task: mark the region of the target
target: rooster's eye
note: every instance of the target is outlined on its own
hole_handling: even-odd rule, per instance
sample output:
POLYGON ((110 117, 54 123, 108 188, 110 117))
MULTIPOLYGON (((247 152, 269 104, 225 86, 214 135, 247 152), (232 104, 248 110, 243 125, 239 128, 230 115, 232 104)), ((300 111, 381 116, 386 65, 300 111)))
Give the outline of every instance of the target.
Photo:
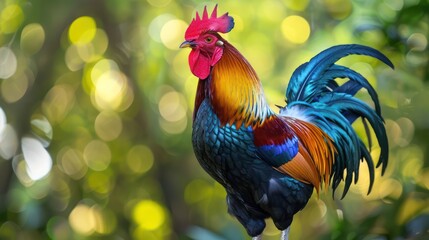
POLYGON ((205 40, 206 43, 211 43, 213 40, 213 38, 211 37, 206 37, 205 40))

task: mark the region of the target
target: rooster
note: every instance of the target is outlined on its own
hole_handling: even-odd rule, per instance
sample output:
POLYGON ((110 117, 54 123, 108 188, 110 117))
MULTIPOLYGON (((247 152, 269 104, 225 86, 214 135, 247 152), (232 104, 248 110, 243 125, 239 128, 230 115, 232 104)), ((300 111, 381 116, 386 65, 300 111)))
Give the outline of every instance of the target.
POLYGON ((358 181, 360 163, 364 161, 368 165, 370 181, 368 194, 374 181, 374 168, 381 166, 383 174, 388 162, 388 143, 377 93, 364 77, 350 68, 335 64, 337 60, 351 54, 367 55, 378 59, 393 68, 393 64, 385 55, 370 47, 354 44, 334 46, 319 53, 308 62, 301 65, 294 71, 286 91, 287 106, 281 107, 279 113, 274 112, 267 103, 260 80, 251 65, 236 48, 223 38, 220 34, 229 32, 234 26, 234 19, 226 13, 218 18, 216 5, 209 17, 206 6, 201 17, 197 12, 185 33, 185 40, 179 48, 189 47, 191 51, 188 59, 191 73, 199 78, 196 93, 193 121, 192 143, 196 157, 204 170, 225 188, 227 195, 228 212, 242 224, 252 239, 260 239, 265 226, 265 218, 271 218, 276 226, 282 233, 281 239, 288 239, 289 229, 295 214, 305 207, 314 189, 318 192, 324 186, 331 186, 334 192, 342 181, 344 182, 343 198, 347 192, 352 182, 358 181), (380 147, 379 161, 375 164, 370 153, 371 143, 371 127, 380 147), (358 118, 362 120, 366 130, 367 144, 357 135, 351 124, 358 118), (361 89, 366 89, 374 104, 374 109, 353 96, 361 89), (340 85, 335 79, 346 78, 346 82, 340 85))

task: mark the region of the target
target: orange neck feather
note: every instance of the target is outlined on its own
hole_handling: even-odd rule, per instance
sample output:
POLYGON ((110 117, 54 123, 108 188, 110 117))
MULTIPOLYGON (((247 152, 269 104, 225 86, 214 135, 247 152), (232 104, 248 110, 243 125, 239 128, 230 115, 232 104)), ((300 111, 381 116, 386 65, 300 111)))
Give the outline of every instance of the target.
POLYGON ((224 51, 222 57, 217 64, 213 67, 209 87, 209 94, 213 108, 220 120, 222 124, 235 124, 238 129, 242 125, 256 127, 263 123, 263 121, 270 117, 273 113, 266 102, 261 84, 256 73, 252 67, 248 62, 232 45, 225 41, 224 44, 224 51))

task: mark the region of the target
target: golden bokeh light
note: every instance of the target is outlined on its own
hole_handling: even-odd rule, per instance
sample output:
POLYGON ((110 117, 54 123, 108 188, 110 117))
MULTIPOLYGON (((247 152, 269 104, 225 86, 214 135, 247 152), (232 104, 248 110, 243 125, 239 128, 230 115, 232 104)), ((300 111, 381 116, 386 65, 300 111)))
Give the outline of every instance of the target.
POLYGON ((100 112, 98 116, 96 117, 94 125, 94 128, 97 135, 101 139, 105 141, 110 141, 114 140, 118 138, 122 131, 122 122, 120 116, 116 113, 112 111, 107 110, 103 110, 105 111, 100 112))
POLYGON ((89 142, 86 146, 83 153, 83 157, 85 161, 89 168, 96 171, 102 171, 106 169, 110 165, 111 159, 111 151, 109 147, 105 142, 98 140, 94 140, 90 142, 89 142))
POLYGON ((54 123, 61 122, 66 116, 74 105, 75 101, 75 94, 74 96, 75 91, 72 85, 66 84, 58 84, 51 88, 47 94, 46 94, 44 99, 42 103, 42 110, 50 122, 54 123))
MULTIPOLYGON (((71 211, 68 219, 71 227, 76 232, 84 236, 89 236, 96 232, 99 233, 109 233, 110 231, 106 224, 106 220, 103 215, 102 209, 98 205, 89 206, 83 203, 80 203, 71 211)), ((113 228, 116 223, 114 221, 110 221, 110 224, 115 223, 109 226, 113 228)), ((108 217, 112 217, 110 213, 108 217)))
POLYGON ((154 163, 154 157, 153 153, 151 149, 145 145, 137 145, 135 146, 134 146, 128 151, 126 159, 127 166, 128 166, 130 171, 135 172, 133 173, 143 174, 145 173, 151 169, 154 163))
POLYGON ((95 35, 91 41, 85 44, 78 44, 77 47, 77 52, 80 58, 85 62, 93 62, 98 60, 102 58, 108 46, 108 39, 106 34, 104 30, 100 29, 96 29, 95 35))
POLYGON ((44 29, 41 24, 37 23, 32 23, 27 25, 23 28, 23 29, 21 33, 21 39, 20 44, 21 50, 30 55, 37 53, 42 47, 45 41, 45 33, 44 29))
POLYGON ((119 71, 119 68, 116 62, 110 59, 100 59, 102 60, 97 61, 90 71, 89 70, 90 78, 90 79, 95 86, 97 80, 106 72, 113 71, 119 71))
POLYGON ((87 44, 91 42, 94 38, 96 34, 97 29, 96 28, 96 23, 94 19, 92 17, 88 16, 81 16, 73 21, 69 28, 68 35, 70 42, 77 45, 87 44))
POLYGON ((170 91, 163 95, 160 100, 158 106, 160 114, 164 119, 170 122, 175 122, 180 120, 184 118, 186 115, 187 108, 186 101, 182 94, 175 91, 170 91))
POLYGON ((0 79, 6 79, 12 76, 16 72, 17 68, 17 58, 14 52, 8 47, 0 47, 0 79))
POLYGON ((133 90, 129 85, 127 76, 120 71, 116 62, 110 59, 102 58, 92 66, 85 68, 85 72, 83 80, 83 88, 91 95, 91 99, 94 105, 100 110, 113 110, 118 112, 127 110, 134 101, 134 94, 133 90))
POLYGON ((113 60, 105 59, 101 59, 91 68, 86 69, 85 77, 83 79, 84 87, 91 95, 91 99, 94 105, 100 110, 105 110, 124 111, 129 107, 134 100, 134 94, 128 84, 127 76, 119 70, 117 64, 113 60))
POLYGON ((163 27, 168 21, 176 19, 175 18, 173 15, 169 14, 163 14, 153 18, 148 27, 148 31, 149 35, 152 39, 153 40, 157 42, 161 42, 161 40, 160 33, 163 27))
POLYGON ((77 180, 80 179, 85 176, 86 173, 88 168, 83 158, 83 154, 80 152, 74 149, 67 147, 63 148, 57 155, 57 163, 60 170, 69 176, 73 179, 77 180))
POLYGON ((179 134, 183 133, 188 125, 188 120, 187 118, 183 118, 178 121, 173 122, 169 121, 167 121, 161 118, 160 120, 159 118, 159 124, 162 130, 169 134, 179 134))
POLYGON ((183 34, 186 30, 188 24, 182 20, 174 19, 165 23, 162 28, 160 32, 160 38, 162 43, 168 48, 172 50, 178 50, 178 47, 183 40, 183 34))
POLYGON ((127 83, 127 85, 121 99, 121 103, 120 104, 116 109, 117 112, 121 112, 127 110, 131 106, 134 101, 134 91, 132 87, 128 84, 128 80, 127 83))
POLYGON ((28 78, 26 74, 20 72, 9 78, 5 79, 1 82, 1 96, 6 102, 10 103, 14 103, 22 99, 27 91, 30 83, 28 78))
POLYGON ((122 102, 123 97, 125 96, 127 85, 127 81, 126 77, 123 73, 116 71, 110 71, 103 74, 96 80, 95 87, 93 94, 94 103, 98 108, 103 109, 108 109, 115 110, 119 108, 122 102))
POLYGON ((300 44, 305 43, 308 39, 310 35, 310 26, 306 19, 300 16, 296 15, 286 17, 282 22, 281 25, 281 30, 285 39, 292 43, 296 44, 300 44))
POLYGON ((170 134, 177 134, 181 133, 186 129, 188 121, 186 117, 187 109, 187 105, 186 100, 182 94, 175 91, 167 91, 161 98, 158 104, 158 108, 161 116, 159 123, 162 129, 166 132, 170 134))
POLYGON ((78 51, 78 47, 75 45, 70 45, 67 49, 65 53, 65 61, 66 65, 70 71, 76 71, 80 70, 84 66, 84 62, 79 56, 78 51))
POLYGON ((20 26, 24 20, 24 14, 20 6, 16 4, 10 4, 3 9, 0 14, 0 33, 10 34, 11 33, 15 32, 20 26))
POLYGON ((136 224, 143 229, 148 230, 155 230, 159 228, 163 225, 166 220, 166 213, 164 209, 161 205, 154 201, 150 200, 142 200, 136 204, 133 210, 133 219, 136 224))

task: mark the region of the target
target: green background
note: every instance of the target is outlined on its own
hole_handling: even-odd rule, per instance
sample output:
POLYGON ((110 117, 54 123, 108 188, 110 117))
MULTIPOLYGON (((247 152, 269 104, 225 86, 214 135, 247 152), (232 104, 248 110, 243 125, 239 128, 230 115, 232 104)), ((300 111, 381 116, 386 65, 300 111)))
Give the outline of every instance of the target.
MULTIPOLYGON (((190 72, 187 61, 188 49, 179 49, 187 26, 197 10, 201 12, 205 4, 210 12, 216 2, 157 0, 68 0, 46 1, 4 0, 0 5, 0 239, 247 239, 247 235, 238 222, 227 214, 224 190, 203 171, 194 157, 191 145, 191 133, 193 102, 197 80, 190 72)), ((269 103, 283 105, 286 86, 294 69, 322 50, 336 44, 357 43, 374 47, 388 56, 396 66, 395 71, 369 57, 351 56, 339 62, 363 74, 377 88, 388 133, 390 150, 389 166, 383 177, 377 169, 374 190, 367 196, 368 178, 367 168, 362 167, 359 181, 343 200, 329 189, 313 196, 304 210, 296 215, 291 228, 291 239, 427 239, 429 235, 429 182, 428 139, 429 129, 428 74, 429 0, 346 1, 334 0, 301 1, 295 0, 244 1, 219 1, 219 15, 227 11, 235 18, 235 28, 225 36, 250 62, 259 74, 269 103)), ((279 239, 279 232, 268 219, 264 239, 279 239)), ((357 95, 370 103, 368 96, 363 92, 357 95)), ((370 152, 376 157, 379 151, 376 145, 370 152)), ((359 133, 364 133, 362 125, 355 124, 359 133)))

